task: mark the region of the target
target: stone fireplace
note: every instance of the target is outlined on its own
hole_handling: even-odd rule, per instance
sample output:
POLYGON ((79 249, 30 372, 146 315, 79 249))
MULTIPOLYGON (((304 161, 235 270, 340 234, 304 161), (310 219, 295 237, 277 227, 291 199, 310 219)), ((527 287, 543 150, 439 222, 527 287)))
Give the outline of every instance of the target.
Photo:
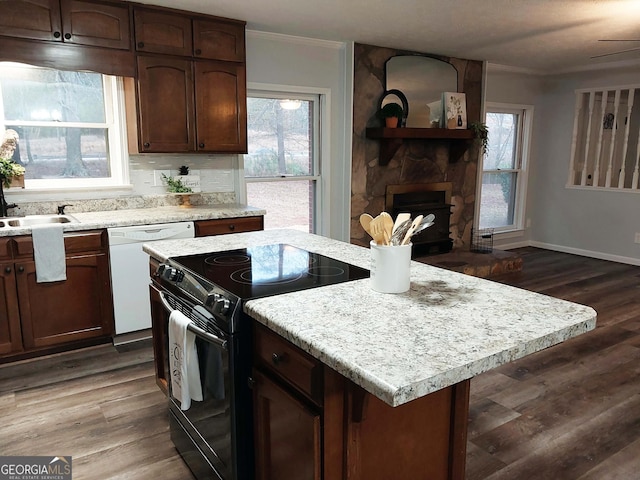
POLYGON ((413 246, 412 253, 414 257, 425 255, 431 253, 446 253, 452 249, 453 242, 450 236, 450 227, 452 182, 440 182, 439 183, 386 185, 385 210, 395 218, 400 213, 407 212, 414 218, 419 215, 425 216, 429 214, 435 215, 434 225, 416 235, 412 239, 413 246))
MULTIPOLYGON (((478 151, 471 143, 461 156, 450 155, 453 143, 445 139, 417 139, 404 142, 395 153, 387 165, 379 165, 380 141, 366 137, 366 127, 381 127, 381 120, 375 116, 379 101, 385 90, 385 62, 395 55, 421 55, 425 54, 360 44, 356 44, 354 51, 354 89, 351 197, 351 243, 368 246, 369 238, 360 225, 359 216, 365 212, 375 216, 387 208, 386 199, 388 186, 449 183, 452 187, 444 203, 450 205, 449 232, 450 243, 453 249, 469 250, 469 240, 474 218, 478 151)), ((468 122, 480 121, 482 86, 482 62, 431 55, 425 55, 450 63, 458 71, 458 91, 466 94, 468 122)))

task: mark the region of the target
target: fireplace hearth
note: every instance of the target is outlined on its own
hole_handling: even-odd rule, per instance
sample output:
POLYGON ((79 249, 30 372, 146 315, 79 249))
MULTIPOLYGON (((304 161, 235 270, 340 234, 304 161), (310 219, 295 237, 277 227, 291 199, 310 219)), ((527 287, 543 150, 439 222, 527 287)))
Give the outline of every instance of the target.
POLYGON ((410 184, 387 185, 386 190, 385 209, 395 218, 398 213, 410 213, 413 219, 418 215, 435 214, 434 225, 413 237, 413 257, 428 255, 434 253, 445 253, 451 251, 454 242, 450 237, 450 224, 451 208, 452 182, 440 182, 438 183, 410 184))

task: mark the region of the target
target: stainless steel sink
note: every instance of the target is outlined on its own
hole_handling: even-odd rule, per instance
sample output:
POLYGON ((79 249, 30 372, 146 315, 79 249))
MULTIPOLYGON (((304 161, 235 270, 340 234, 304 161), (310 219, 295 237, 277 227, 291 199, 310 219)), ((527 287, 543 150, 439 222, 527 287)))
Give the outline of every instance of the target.
POLYGON ((0 219, 0 226, 5 227, 30 227, 35 225, 50 224, 80 223, 75 217, 66 214, 64 215, 51 214, 49 215, 31 215, 23 217, 16 217, 0 219))

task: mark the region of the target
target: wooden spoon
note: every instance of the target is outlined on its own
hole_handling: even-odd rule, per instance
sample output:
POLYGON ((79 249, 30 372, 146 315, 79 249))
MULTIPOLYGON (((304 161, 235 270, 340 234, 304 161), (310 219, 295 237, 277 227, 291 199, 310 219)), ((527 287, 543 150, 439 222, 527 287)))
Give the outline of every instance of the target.
POLYGON ((394 221, 390 214, 385 211, 384 210, 381 214, 383 226, 383 230, 385 241, 385 245, 389 245, 390 239, 391 238, 394 225, 394 221))
POLYGON ((367 234, 373 238, 373 236, 370 229, 370 225, 373 219, 373 218, 370 214, 364 213, 360 215, 360 223, 363 228, 367 234))

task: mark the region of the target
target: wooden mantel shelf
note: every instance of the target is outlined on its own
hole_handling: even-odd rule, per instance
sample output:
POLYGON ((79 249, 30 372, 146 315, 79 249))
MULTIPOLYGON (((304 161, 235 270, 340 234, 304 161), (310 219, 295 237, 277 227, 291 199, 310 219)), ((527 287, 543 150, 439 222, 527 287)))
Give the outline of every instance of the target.
POLYGON ((473 142, 474 134, 472 130, 468 129, 417 128, 366 128, 366 135, 367 138, 380 140, 380 144, 379 165, 387 165, 405 140, 448 140, 450 143, 450 162, 455 162, 460 158, 473 142))

